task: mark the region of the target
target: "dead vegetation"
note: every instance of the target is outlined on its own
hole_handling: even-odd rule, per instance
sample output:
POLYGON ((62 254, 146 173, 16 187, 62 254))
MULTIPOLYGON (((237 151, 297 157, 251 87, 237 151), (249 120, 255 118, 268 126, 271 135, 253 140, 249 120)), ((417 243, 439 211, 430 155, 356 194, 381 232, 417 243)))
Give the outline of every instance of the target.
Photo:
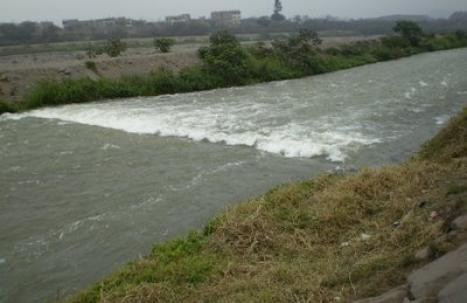
POLYGON ((416 250, 429 246, 437 257, 457 245, 445 236, 450 220, 465 208, 467 181, 467 108, 433 139, 425 145, 421 153, 403 165, 363 170, 354 175, 324 175, 313 180, 281 186, 260 197, 243 203, 227 211, 207 225, 203 232, 193 233, 182 239, 172 241, 155 247, 150 255, 129 265, 74 297, 69 302, 346 302, 353 299, 375 295, 403 283, 408 272, 428 261, 415 259, 416 250))

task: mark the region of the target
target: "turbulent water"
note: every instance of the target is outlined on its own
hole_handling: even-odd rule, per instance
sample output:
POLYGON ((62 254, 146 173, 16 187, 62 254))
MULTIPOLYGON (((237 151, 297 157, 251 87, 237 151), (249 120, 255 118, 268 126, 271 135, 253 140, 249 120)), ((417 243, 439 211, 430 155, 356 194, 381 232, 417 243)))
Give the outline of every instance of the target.
POLYGON ((431 136, 454 114, 467 104, 467 49, 422 55, 397 61, 377 64, 316 77, 245 87, 149 98, 142 98, 40 109, 22 114, 0 116, 0 302, 39 302, 60 298, 90 283, 124 263, 148 252, 152 244, 201 226, 211 217, 232 203, 260 193, 277 184, 310 177, 322 171, 399 162, 419 148, 420 144, 431 136))

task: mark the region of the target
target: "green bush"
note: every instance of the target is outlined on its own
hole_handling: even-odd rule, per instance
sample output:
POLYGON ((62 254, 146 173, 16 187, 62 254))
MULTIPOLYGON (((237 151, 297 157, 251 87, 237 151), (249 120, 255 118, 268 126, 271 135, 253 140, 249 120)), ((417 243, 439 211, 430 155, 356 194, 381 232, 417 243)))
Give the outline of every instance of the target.
POLYGON ((106 44, 104 47, 104 52, 111 57, 116 57, 120 56, 123 52, 125 52, 127 48, 127 44, 119 39, 115 38, 110 38, 112 39, 107 40, 106 44))
POLYGON ((385 47, 391 49, 399 49, 408 48, 411 46, 408 40, 400 36, 390 35, 385 37, 381 38, 381 44, 385 47))
POLYGON ((288 79, 295 78, 301 76, 297 71, 287 66, 280 60, 276 57, 270 57, 259 60, 255 60, 252 66, 254 78, 259 80, 257 81, 263 82, 288 79))
POLYGON ((97 70, 97 66, 95 62, 93 61, 86 61, 85 64, 86 68, 94 72, 95 73, 99 72, 97 70))
POLYGON ((79 103, 108 98, 118 98, 136 96, 137 90, 132 87, 127 85, 124 81, 117 81, 101 79, 102 80, 95 81, 89 78, 83 78, 81 79, 73 80, 69 79, 62 82, 50 81, 50 80, 39 82, 37 85, 26 98, 25 103, 25 108, 35 108, 50 105, 58 105, 72 103, 79 103))
POLYGON ((413 46, 418 46, 420 43, 424 35, 424 33, 422 29, 417 23, 410 21, 398 21, 394 28, 393 27, 394 32, 399 34, 405 39, 413 46))
POLYGON ((173 72, 168 70, 161 69, 159 71, 151 73, 148 80, 151 87, 156 94, 170 94, 187 91, 185 90, 183 81, 173 72))
POLYGON ((4 113, 13 113, 18 111, 18 107, 8 102, 0 100, 0 115, 4 113))
POLYGON ((163 53, 168 53, 175 44, 175 40, 167 38, 161 38, 159 39, 155 39, 153 43, 156 49, 163 53))
POLYGON ((215 81, 218 86, 243 85, 251 83, 251 72, 250 68, 252 61, 252 56, 246 49, 241 46, 237 39, 233 35, 226 31, 221 31, 210 36, 210 45, 199 50, 199 55, 203 63, 203 66, 207 73, 214 77, 215 81))
POLYGON ((371 53, 378 61, 383 61, 392 60, 404 57, 410 55, 410 53, 407 49, 399 48, 391 48, 382 46, 377 48, 373 49, 371 53))
POLYGON ((361 54, 363 55, 349 57, 343 55, 327 56, 323 56, 320 61, 316 62, 317 67, 316 65, 315 69, 321 72, 327 72, 336 71, 344 69, 348 69, 353 67, 360 66, 365 64, 374 63, 378 61, 375 57, 370 54, 361 54))
POLYGON ((207 90, 211 89, 216 88, 216 78, 208 72, 201 66, 195 66, 187 68, 180 71, 179 77, 187 91, 194 91, 207 90))
POLYGON ((467 37, 464 37, 462 31, 459 31, 453 34, 448 34, 437 36, 430 36, 423 40, 420 46, 423 50, 430 51, 436 51, 449 49, 463 47, 467 47, 467 37))
POLYGON ((289 66, 298 71, 299 74, 304 75, 309 75, 318 73, 316 61, 319 61, 318 56, 318 47, 322 41, 315 32, 307 30, 300 30, 298 34, 290 36, 286 39, 280 39, 272 42, 272 46, 274 51, 274 55, 278 57, 283 61, 285 65, 289 66))

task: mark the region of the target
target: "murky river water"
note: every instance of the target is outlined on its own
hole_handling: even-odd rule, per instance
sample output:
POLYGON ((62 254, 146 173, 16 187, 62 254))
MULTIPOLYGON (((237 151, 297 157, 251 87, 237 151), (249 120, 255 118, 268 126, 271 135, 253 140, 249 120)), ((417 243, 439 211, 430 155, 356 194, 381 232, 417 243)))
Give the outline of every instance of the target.
POLYGON ((89 284, 119 266, 149 251, 152 244, 202 226, 209 218, 236 202, 261 193, 277 184, 310 177, 326 170, 392 163, 405 159, 430 137, 454 114, 467 104, 467 49, 422 55, 397 61, 372 65, 311 78, 246 87, 150 98, 141 98, 43 109, 22 114, 0 116, 0 302, 41 302, 61 297, 89 284))

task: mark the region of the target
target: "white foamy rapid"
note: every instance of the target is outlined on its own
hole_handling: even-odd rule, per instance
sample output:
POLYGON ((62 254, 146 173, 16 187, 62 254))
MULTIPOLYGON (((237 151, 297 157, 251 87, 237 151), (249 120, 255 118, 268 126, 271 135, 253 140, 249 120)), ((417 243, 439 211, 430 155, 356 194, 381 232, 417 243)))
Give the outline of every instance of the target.
MULTIPOLYGON (((344 161, 349 151, 355 151, 359 146, 379 143, 379 139, 364 133, 364 128, 359 125, 359 111, 350 109, 338 115, 331 115, 329 110, 319 115, 314 110, 315 105, 320 110, 317 105, 298 98, 292 94, 279 97, 261 95, 267 93, 263 90, 255 96, 240 96, 235 92, 241 89, 229 89, 216 94, 211 92, 158 97, 117 102, 74 105, 36 110, 19 115, 9 115, 9 119, 20 119, 26 117, 53 119, 121 130, 132 133, 188 138, 197 141, 206 140, 213 143, 224 143, 228 145, 243 145, 255 147, 259 150, 279 154, 288 157, 305 157, 324 156, 335 162, 344 161)), ((276 84, 276 88, 281 86, 276 84)))
POLYGON ((448 115, 442 115, 434 118, 437 125, 442 125, 444 124, 449 120, 450 116, 448 115))

